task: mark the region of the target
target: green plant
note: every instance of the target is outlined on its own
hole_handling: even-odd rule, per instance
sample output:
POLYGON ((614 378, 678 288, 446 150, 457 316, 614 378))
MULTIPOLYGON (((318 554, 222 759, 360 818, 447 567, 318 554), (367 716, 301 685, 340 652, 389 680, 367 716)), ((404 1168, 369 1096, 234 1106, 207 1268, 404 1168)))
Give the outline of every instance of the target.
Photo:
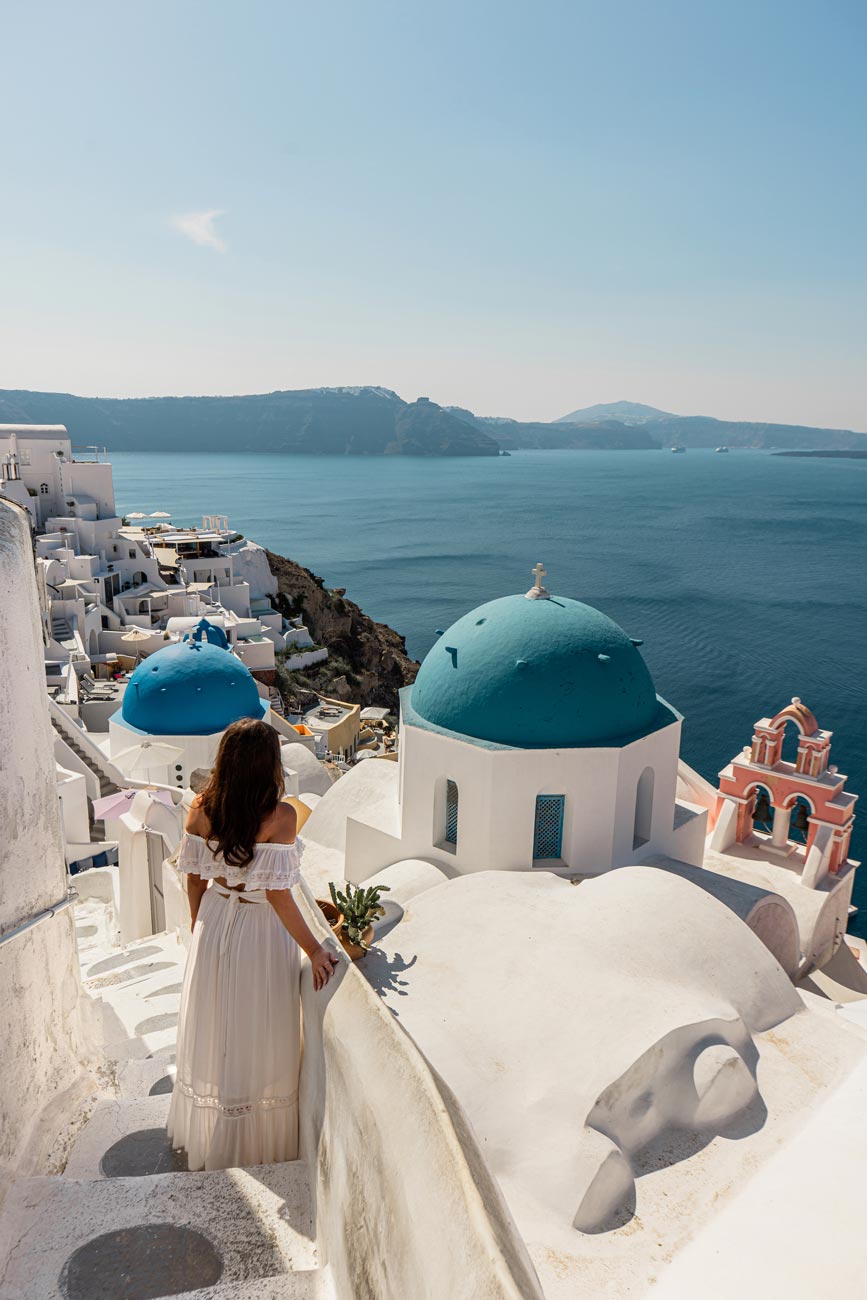
POLYGON ((364 931, 379 917, 385 913, 380 901, 380 893, 388 891, 390 887, 382 885, 367 887, 347 885, 345 893, 336 889, 334 882, 329 882, 329 888, 333 904, 343 915, 342 929, 350 941, 366 951, 370 947, 363 939, 364 931))

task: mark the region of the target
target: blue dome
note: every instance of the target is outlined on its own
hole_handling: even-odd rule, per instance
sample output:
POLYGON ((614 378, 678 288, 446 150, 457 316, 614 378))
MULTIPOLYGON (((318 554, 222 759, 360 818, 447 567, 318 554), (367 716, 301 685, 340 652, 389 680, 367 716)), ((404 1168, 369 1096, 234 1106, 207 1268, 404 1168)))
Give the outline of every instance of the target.
POLYGON ((411 692, 411 708, 422 720, 474 739, 521 748, 573 748, 617 743, 658 726, 663 705, 657 698, 651 675, 633 640, 608 617, 582 602, 560 597, 533 599, 517 594, 488 602, 458 620, 439 639, 424 660, 411 692))
POLYGON ((262 717, 268 706, 260 698, 254 678, 241 661, 230 652, 206 641, 191 640, 161 649, 143 661, 132 674, 123 697, 121 715, 126 723, 146 733, 157 735, 206 735, 222 731, 241 717, 262 717))

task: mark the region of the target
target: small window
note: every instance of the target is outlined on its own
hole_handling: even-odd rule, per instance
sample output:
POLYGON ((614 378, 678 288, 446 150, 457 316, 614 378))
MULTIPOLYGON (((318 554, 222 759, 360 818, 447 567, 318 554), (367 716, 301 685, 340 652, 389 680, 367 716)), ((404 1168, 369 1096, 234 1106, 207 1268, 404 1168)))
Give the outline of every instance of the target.
POLYGON ((40 494, 48 494, 49 488, 47 483, 43 482, 40 486, 40 494))
POLYGON ((634 850, 648 843, 651 839, 654 785, 654 770, 649 765, 642 773, 637 785, 634 815, 633 846, 634 850))
POLYGON ((534 832, 533 859, 538 861, 562 859, 562 840, 565 799, 565 795, 540 795, 536 797, 534 832))
POLYGON ((128 553, 129 559, 135 559, 137 553, 135 549, 129 549, 128 553))
POLYGON ((459 796, 457 784, 449 779, 446 783, 445 827, 444 842, 456 847, 458 830, 459 796))

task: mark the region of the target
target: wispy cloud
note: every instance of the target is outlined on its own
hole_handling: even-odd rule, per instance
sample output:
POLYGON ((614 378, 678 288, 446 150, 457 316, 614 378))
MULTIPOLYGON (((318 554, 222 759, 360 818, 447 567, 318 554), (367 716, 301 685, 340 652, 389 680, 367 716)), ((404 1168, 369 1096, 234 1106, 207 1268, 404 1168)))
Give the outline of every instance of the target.
POLYGON ((215 227, 216 220, 224 214, 221 209, 208 211, 187 213, 173 216, 170 223, 172 227, 198 245, 209 247, 221 253, 227 252, 228 246, 218 233, 215 227))

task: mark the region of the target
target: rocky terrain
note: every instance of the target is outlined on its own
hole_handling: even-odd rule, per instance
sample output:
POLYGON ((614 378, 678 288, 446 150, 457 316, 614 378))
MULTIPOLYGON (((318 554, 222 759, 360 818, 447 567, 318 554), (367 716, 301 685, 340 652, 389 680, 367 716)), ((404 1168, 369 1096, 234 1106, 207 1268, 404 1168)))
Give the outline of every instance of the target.
POLYGON ((399 689, 414 681, 419 665, 407 655, 405 639, 391 628, 370 618, 339 589, 328 590, 321 578, 286 557, 267 551, 269 567, 278 584, 278 593, 270 599, 288 617, 302 616, 314 640, 329 649, 329 660, 302 673, 287 673, 282 667, 278 672, 278 685, 285 697, 311 691, 320 692, 336 698, 385 707, 397 713, 399 689))

